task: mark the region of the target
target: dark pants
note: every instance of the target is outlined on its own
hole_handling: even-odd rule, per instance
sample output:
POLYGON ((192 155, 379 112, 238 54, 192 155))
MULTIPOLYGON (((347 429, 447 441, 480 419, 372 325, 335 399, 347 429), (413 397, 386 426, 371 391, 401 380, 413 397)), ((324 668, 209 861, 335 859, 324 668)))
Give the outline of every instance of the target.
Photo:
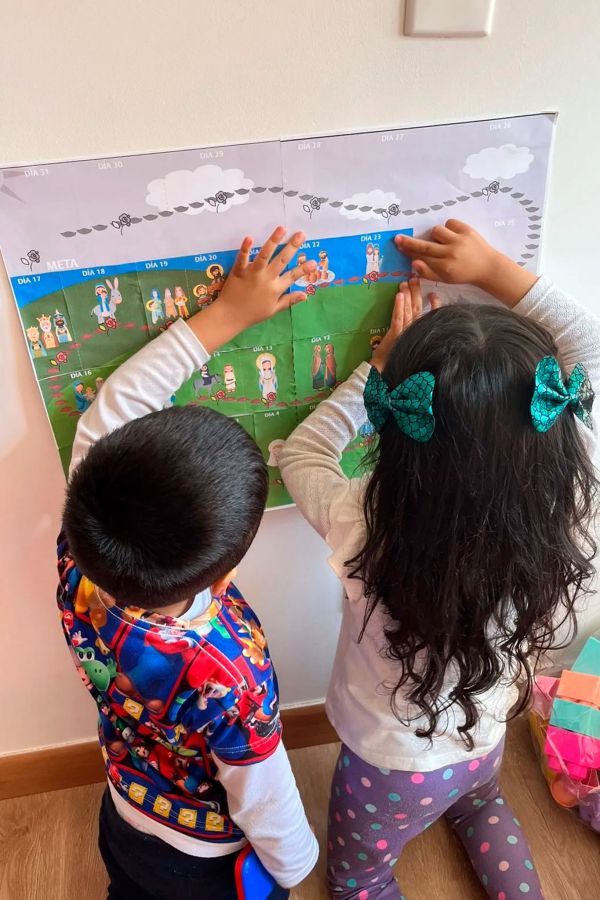
MULTIPOLYGON (((195 857, 181 852, 156 837, 144 834, 130 826, 118 815, 107 787, 103 798, 100 812, 99 831, 99 848, 110 879, 107 900, 217 900, 237 900, 234 871, 237 854, 233 853, 222 857, 210 858, 195 857)), ((285 900, 290 893, 276 887, 268 900, 285 900)))

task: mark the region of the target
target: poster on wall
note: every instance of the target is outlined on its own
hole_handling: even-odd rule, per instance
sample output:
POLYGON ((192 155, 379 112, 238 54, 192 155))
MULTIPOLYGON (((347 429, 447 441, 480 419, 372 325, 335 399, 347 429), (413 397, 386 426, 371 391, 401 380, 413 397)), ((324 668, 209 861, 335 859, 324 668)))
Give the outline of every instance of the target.
MULTIPOLYGON (((316 270, 292 288, 307 291, 309 301, 239 335, 178 390, 171 403, 206 405, 236 419, 258 442, 270 469, 269 508, 290 504, 277 465, 279 447, 296 425, 370 354, 387 327, 398 282, 410 273, 410 262, 397 251, 392 238, 399 232, 420 235, 451 216, 463 219, 481 231, 497 247, 531 270, 536 268, 542 232, 548 165, 556 116, 541 114, 503 119, 68 162, 0 169, 0 244, 23 328, 25 342, 64 469, 68 468, 77 422, 117 365, 176 321, 203 310, 218 297, 243 234, 266 235, 278 224, 307 232, 301 255, 317 263, 316 270)), ((348 475, 355 473, 374 435, 366 426, 344 453, 343 466, 348 475)), ((449 302, 473 294, 456 286, 444 294, 449 302)))

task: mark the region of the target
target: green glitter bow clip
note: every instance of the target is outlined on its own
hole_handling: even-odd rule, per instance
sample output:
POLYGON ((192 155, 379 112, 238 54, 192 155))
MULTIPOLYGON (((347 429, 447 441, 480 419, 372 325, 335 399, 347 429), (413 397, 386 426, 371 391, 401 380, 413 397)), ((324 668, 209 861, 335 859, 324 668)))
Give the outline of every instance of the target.
POLYGON ((401 431, 410 438, 418 442, 428 442, 434 433, 435 423, 432 407, 432 402, 435 378, 431 372, 420 372, 410 376, 391 390, 378 371, 372 366, 364 392, 364 402, 368 417, 377 432, 381 432, 391 414, 401 431))
POLYGON ((536 366, 534 393, 531 402, 531 417, 534 428, 539 432, 544 433, 548 431, 566 407, 571 407, 579 419, 591 429, 591 412, 594 394, 588 374, 581 362, 576 365, 567 381, 563 382, 560 366, 555 358, 549 356, 543 358, 536 366))

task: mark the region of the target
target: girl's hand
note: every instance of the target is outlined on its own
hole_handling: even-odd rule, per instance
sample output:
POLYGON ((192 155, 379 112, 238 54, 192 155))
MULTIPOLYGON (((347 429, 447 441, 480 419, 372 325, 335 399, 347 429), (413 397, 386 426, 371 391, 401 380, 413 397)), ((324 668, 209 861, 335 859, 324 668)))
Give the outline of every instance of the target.
POLYGON ((416 239, 405 235, 397 235, 395 242, 400 251, 407 253, 413 260, 413 267, 419 276, 430 280, 448 283, 471 284, 484 290, 511 307, 516 305, 535 283, 536 277, 490 246, 478 232, 460 220, 449 219, 444 226, 437 226, 432 229, 429 241, 416 239))
MULTIPOLYGON (((420 284, 418 279, 413 278, 408 282, 402 282, 396 295, 390 327, 372 357, 372 364, 380 373, 385 366, 390 353, 398 337, 413 321, 421 316, 423 311, 423 302, 420 284)), ((429 293, 428 298, 432 310, 438 308, 441 304, 441 299, 437 293, 429 293)))
POLYGON ((274 253, 287 232, 284 227, 278 226, 264 244, 254 259, 250 262, 250 253, 253 243, 252 236, 245 237, 233 267, 217 300, 205 310, 188 319, 188 324, 211 354, 242 331, 271 317, 294 304, 306 300, 306 294, 302 292, 285 293, 299 277, 315 268, 316 262, 309 261, 286 272, 284 270, 304 241, 306 235, 302 232, 296 232, 280 252, 274 253))

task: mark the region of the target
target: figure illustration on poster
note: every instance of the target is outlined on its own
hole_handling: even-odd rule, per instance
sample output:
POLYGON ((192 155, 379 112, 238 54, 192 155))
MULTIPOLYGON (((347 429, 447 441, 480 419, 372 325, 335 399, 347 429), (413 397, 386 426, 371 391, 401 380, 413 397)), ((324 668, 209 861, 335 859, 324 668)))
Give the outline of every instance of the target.
MULTIPOLYGON (((116 160, 88 160, 44 165, 44 178, 25 177, 23 168, 1 170, 10 191, 0 191, 0 241, 32 363, 65 469, 78 418, 93 402, 102 384, 118 364, 181 317, 185 319, 218 299, 244 233, 267 234, 277 222, 307 234, 296 261, 315 260, 316 269, 291 287, 306 292, 309 300, 238 336, 176 392, 173 402, 205 404, 237 419, 273 463, 275 441, 281 441, 305 415, 374 350, 388 326, 397 284, 411 275, 410 261, 398 253, 392 239, 397 232, 420 235, 449 216, 466 219, 521 265, 536 268, 542 230, 548 166, 555 116, 543 114, 503 119, 196 150, 171 151, 127 157, 127 184, 115 177, 116 160), (127 210, 126 216, 106 215, 106 208, 127 210)), ((364 430, 343 456, 346 472, 355 473, 366 444, 375 438, 364 430)), ((290 502, 279 478, 271 479, 270 507, 290 502)), ((458 287, 459 296, 479 296, 458 287)))

